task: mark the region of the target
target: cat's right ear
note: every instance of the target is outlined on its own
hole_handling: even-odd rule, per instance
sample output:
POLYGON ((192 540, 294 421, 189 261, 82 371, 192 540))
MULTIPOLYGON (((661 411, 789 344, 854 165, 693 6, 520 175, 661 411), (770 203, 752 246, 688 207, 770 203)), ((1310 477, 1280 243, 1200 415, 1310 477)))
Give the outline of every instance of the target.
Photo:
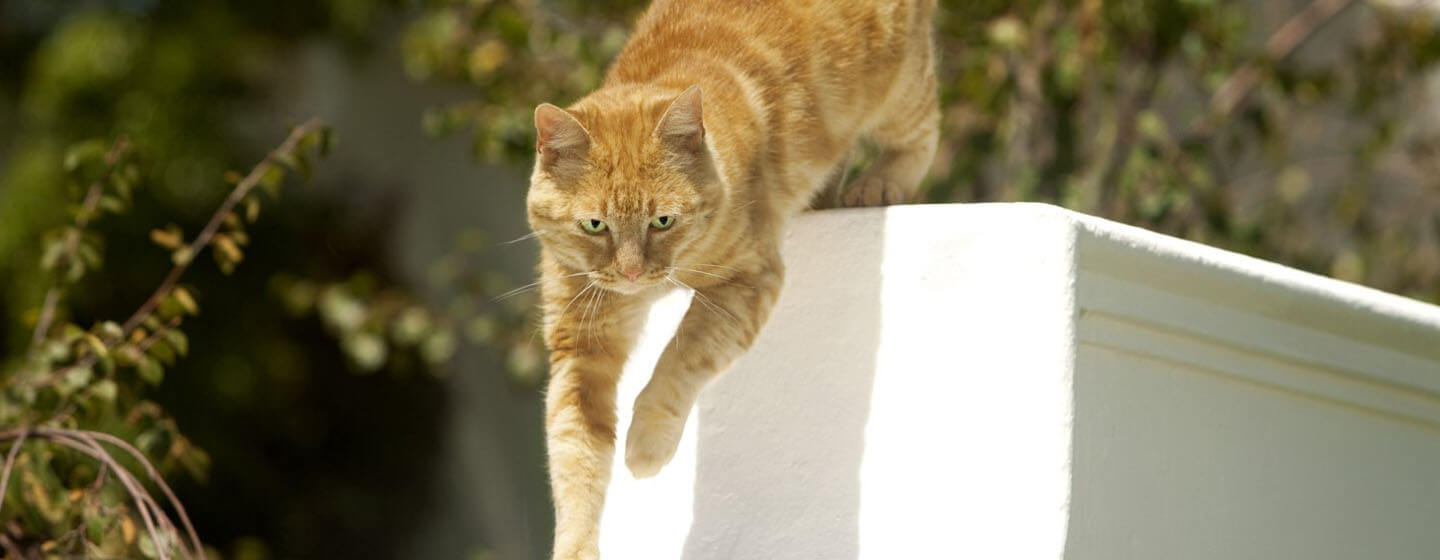
POLYGON ((589 133, 579 121, 566 110, 548 103, 543 103, 535 109, 535 124, 537 132, 537 154, 542 165, 548 167, 564 161, 575 161, 584 156, 589 149, 591 141, 589 133))

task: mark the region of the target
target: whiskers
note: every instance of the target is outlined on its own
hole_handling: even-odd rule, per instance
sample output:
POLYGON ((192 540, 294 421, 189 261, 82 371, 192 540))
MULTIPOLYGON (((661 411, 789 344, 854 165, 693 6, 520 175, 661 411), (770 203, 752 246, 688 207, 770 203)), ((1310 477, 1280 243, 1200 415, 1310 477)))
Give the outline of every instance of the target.
POLYGON ((536 230, 535 231, 515 239, 510 240, 508 241, 500 242, 499 245, 504 246, 512 245, 518 243, 528 240, 537 238, 548 233, 546 230, 536 230))
POLYGON ((665 279, 678 286, 691 291, 694 296, 694 300, 699 302, 713 313, 729 320, 735 326, 739 326, 740 323, 737 317, 714 302, 701 291, 673 277, 673 275, 667 275, 665 279))
MULTIPOLYGON (((754 290, 753 286, 748 285, 736 282, 729 276, 724 275, 688 267, 672 266, 668 268, 667 275, 672 276, 675 271, 685 272, 713 278, 721 281, 722 284, 733 285, 754 290)), ((717 265, 710 265, 698 264, 694 266, 704 266, 727 270, 738 273, 738 269, 717 265)))
MULTIPOLYGON (((535 289, 545 283, 563 280, 592 273, 589 270, 575 273, 549 279, 543 278, 537 281, 508 291, 499 295, 492 299, 493 302, 498 302, 535 289)), ((592 280, 591 285, 595 284, 592 280)))

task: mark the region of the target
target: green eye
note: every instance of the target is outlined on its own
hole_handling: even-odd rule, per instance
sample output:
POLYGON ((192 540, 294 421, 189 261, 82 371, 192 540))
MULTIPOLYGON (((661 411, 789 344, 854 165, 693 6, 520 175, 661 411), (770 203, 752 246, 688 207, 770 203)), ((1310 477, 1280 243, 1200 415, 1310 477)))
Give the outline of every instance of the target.
POLYGON ((604 232, 607 228, 606 223, 598 219, 592 219, 581 220, 581 227, 587 232, 593 234, 598 234, 604 232))
POLYGON ((673 225, 675 221, 675 217, 666 215, 668 216, 660 216, 652 219, 650 226, 654 228, 662 230, 667 229, 673 225))

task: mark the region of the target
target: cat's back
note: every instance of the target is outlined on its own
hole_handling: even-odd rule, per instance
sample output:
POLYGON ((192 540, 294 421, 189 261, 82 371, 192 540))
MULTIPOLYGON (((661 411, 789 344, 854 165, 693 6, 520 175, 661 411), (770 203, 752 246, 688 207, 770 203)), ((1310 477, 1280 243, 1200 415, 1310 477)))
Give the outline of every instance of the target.
POLYGON ((781 82, 810 81, 852 85, 887 79, 921 39, 928 43, 928 27, 935 0, 655 0, 639 20, 631 40, 612 66, 606 83, 631 83, 663 79, 667 74, 681 73, 697 64, 723 65, 745 73, 781 82))

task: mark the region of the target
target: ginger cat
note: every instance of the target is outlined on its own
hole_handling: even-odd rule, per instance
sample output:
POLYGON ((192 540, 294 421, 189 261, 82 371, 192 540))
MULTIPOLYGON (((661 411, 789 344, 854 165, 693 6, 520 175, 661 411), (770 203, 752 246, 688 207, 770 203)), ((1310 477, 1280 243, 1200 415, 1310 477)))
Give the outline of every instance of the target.
POLYGON ((538 153, 528 197, 529 222, 542 241, 540 270, 545 339, 551 353, 546 418, 550 472, 556 512, 555 560, 598 559, 597 532, 615 446, 617 380, 649 304, 658 294, 681 287, 694 290, 693 303, 638 400, 625 448, 626 465, 636 477, 652 476, 671 459, 699 391, 752 344, 779 295, 784 272, 779 250, 786 223, 841 171, 851 149, 863 136, 879 146, 879 156, 843 195, 847 206, 878 205, 910 201, 935 154, 939 120, 930 26, 935 0, 657 0, 645 13, 599 89, 565 109, 544 103, 535 110, 538 153))

